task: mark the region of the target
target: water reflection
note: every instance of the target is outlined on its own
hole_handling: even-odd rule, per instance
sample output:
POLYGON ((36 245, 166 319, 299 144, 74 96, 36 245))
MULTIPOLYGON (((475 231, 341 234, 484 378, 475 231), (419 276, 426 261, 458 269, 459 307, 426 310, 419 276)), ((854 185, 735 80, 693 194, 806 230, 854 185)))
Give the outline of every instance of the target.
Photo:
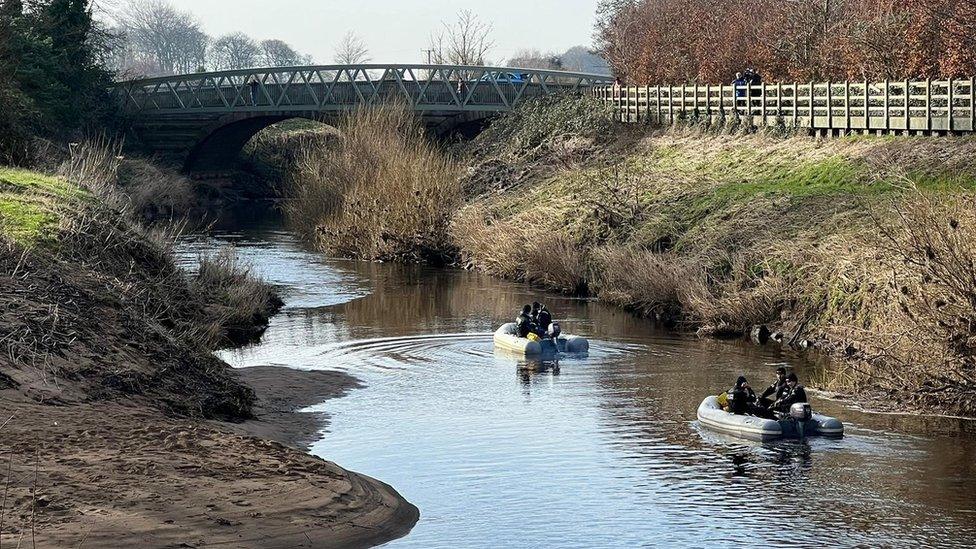
MULTIPOLYGON (((490 333, 536 295, 529 289, 464 272, 326 260, 303 251, 288 233, 236 234, 223 237, 286 291, 286 309, 273 320, 262 344, 224 355, 233 365, 279 364, 287 367, 345 369, 366 380, 367 388, 317 408, 334 414, 328 431, 313 451, 343 465, 389 482, 422 509, 422 520, 410 535, 392 545, 423 547, 628 547, 652 545, 761 544, 940 546, 971 544, 976 534, 976 445, 971 421, 865 415, 824 400, 814 405, 848 424, 846 438, 752 443, 704 430, 696 422, 695 409, 703 396, 727 386, 742 372, 759 385, 773 379, 776 366, 789 365, 804 379, 816 366, 782 350, 668 335, 621 311, 583 300, 546 296, 567 332, 585 334, 592 342, 590 356, 534 361, 494 352, 490 333)), ((187 243, 187 257, 212 242, 187 243)))

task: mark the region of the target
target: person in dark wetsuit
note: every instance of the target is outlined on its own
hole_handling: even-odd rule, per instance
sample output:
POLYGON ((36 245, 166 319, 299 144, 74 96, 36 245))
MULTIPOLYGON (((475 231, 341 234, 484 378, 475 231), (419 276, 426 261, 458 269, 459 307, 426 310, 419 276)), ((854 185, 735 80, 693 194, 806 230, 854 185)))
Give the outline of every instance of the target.
POLYGON ((552 325, 553 321, 552 315, 545 305, 541 305, 540 309, 536 316, 536 323, 539 329, 547 335, 551 335, 550 326, 552 325))
POLYGON ((748 383, 744 376, 739 376, 734 386, 727 392, 729 400, 729 411, 734 414, 741 415, 748 413, 750 405, 755 405, 756 399, 756 395, 748 383))
POLYGON ((529 333, 534 333, 537 331, 535 323, 532 317, 532 306, 527 304, 526 304, 516 319, 516 328, 518 337, 526 338, 529 333))
POLYGON ((802 385, 799 385, 797 377, 794 373, 790 373, 786 378, 787 390, 785 394, 773 404, 771 408, 780 412, 788 413, 792 405, 796 403, 803 403, 808 402, 807 396, 802 385))
POLYGON ((758 396, 758 405, 768 408, 777 400, 783 397, 788 389, 786 382, 787 373, 785 367, 778 367, 776 370, 777 379, 758 396))

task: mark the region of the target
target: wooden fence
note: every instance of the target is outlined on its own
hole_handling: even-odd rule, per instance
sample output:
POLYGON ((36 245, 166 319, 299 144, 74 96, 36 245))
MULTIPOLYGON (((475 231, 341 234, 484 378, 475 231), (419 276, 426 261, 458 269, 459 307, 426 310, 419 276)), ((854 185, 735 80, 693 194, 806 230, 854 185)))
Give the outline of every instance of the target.
POLYGON ((717 122, 737 117, 751 126, 779 126, 807 128, 814 132, 947 134, 976 131, 976 78, 965 79, 909 81, 767 84, 749 86, 717 85, 643 86, 601 86, 592 88, 591 94, 611 105, 616 117, 625 122, 657 124, 672 124, 679 121, 704 121, 717 122))

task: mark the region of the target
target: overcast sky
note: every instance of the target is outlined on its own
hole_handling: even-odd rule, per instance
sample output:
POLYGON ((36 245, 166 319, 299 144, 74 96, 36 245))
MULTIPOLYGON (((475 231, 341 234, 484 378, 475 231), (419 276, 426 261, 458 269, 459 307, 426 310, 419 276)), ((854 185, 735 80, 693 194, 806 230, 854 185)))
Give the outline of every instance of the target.
POLYGON ((492 0, 479 2, 448 0, 171 0, 174 5, 196 14, 209 34, 216 36, 233 31, 243 31, 256 39, 281 38, 303 53, 311 54, 318 63, 331 63, 336 45, 347 31, 354 31, 364 40, 374 63, 413 63, 427 61, 421 50, 427 46, 429 35, 445 19, 453 20, 460 9, 468 9, 493 26, 495 46, 488 59, 495 62, 507 59, 518 49, 531 48, 561 52, 575 45, 590 46, 597 0, 492 0))

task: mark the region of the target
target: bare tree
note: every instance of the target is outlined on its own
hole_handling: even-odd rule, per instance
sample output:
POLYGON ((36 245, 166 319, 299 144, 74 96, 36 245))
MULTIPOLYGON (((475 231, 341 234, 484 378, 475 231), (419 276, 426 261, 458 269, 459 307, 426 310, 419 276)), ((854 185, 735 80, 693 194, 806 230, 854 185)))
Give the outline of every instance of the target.
POLYGON ((284 67, 310 64, 311 60, 310 56, 301 54, 284 41, 275 39, 261 41, 260 46, 261 51, 260 58, 261 64, 270 67, 284 67))
POLYGON ((340 42, 337 46, 334 61, 336 64, 351 65, 367 63, 371 60, 368 49, 364 43, 354 32, 351 31, 346 33, 340 42))
POLYGON ((259 64, 261 49, 255 41, 244 33, 238 32, 222 36, 214 41, 210 51, 211 63, 213 67, 219 70, 234 70, 252 68, 259 64))
POLYGON ((492 24, 483 22, 469 10, 461 10, 452 24, 442 20, 442 28, 432 34, 430 38, 430 48, 434 62, 440 64, 467 65, 484 65, 486 56, 494 46, 494 42, 489 37, 493 29, 492 24))
POLYGON ((610 69, 605 59, 583 46, 575 46, 570 48, 560 56, 563 70, 583 72, 610 75, 610 69))
POLYGON ((525 49, 516 51, 512 58, 510 58, 505 64, 510 67, 543 69, 556 70, 562 69, 563 63, 560 54, 552 52, 544 53, 537 49, 525 49))
POLYGON ((117 15, 121 40, 114 54, 113 65, 122 72, 152 75, 166 75, 194 72, 204 65, 210 39, 192 14, 174 8, 169 2, 140 0, 127 5, 117 15))

